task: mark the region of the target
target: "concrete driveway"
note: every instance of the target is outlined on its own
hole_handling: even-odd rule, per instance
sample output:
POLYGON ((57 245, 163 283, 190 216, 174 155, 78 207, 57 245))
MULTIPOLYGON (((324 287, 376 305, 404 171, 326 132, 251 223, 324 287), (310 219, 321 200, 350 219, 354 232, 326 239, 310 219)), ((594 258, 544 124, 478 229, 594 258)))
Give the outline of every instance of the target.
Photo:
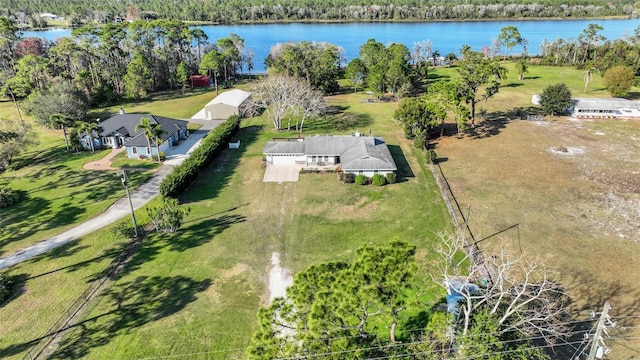
POLYGON ((267 164, 266 170, 264 175, 263 182, 275 182, 279 183, 286 182, 297 182, 299 179, 299 173, 302 167, 298 165, 279 165, 267 164))

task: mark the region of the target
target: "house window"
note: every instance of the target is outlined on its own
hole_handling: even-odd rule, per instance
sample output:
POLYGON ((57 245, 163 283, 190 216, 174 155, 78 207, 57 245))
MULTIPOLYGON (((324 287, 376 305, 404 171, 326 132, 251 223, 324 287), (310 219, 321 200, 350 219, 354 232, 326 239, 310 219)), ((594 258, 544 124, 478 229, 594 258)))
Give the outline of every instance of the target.
POLYGON ((110 138, 106 137, 102 137, 102 144, 104 145, 108 145, 110 142, 110 138))
POLYGON ((138 154, 138 148, 134 146, 133 148, 132 146, 132 154, 138 154))
POLYGON ((150 155, 151 155, 151 149, 148 147, 146 147, 147 154, 150 155))

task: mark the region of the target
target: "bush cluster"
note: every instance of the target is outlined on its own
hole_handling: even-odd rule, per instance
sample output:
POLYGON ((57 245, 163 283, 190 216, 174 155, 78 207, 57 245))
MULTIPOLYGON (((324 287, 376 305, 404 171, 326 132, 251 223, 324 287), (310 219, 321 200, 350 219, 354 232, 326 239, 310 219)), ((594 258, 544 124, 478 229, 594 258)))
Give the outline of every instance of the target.
POLYGON ((349 184, 354 183, 355 180, 355 176, 351 173, 341 173, 341 180, 345 183, 349 184))
POLYGON ((345 183, 355 183, 359 185, 366 185, 370 183, 377 186, 383 186, 387 184, 392 184, 397 181, 397 177, 396 173, 389 173, 385 176, 381 174, 374 174, 372 178, 370 179, 366 176, 362 174, 356 176, 351 173, 346 173, 344 172, 339 174, 339 180, 345 183))
POLYGON ((231 116, 227 121, 216 128, 207 135, 202 141, 202 145, 192 152, 189 157, 176 167, 165 177, 160 185, 160 191, 162 196, 167 197, 176 197, 185 190, 188 185, 196 178, 200 171, 210 164, 217 155, 227 146, 227 141, 238 131, 240 124, 240 116, 231 116))
POLYGON ((386 183, 386 179, 383 175, 379 174, 374 174, 372 178, 371 179, 372 184, 378 186, 384 186, 386 183))
POLYGON ((20 201, 21 197, 20 193, 11 189, 7 187, 0 187, 0 208, 5 208, 10 206, 20 201))
POLYGON ((355 183, 358 185, 364 185, 368 184, 369 179, 364 175, 360 174, 355 177, 355 183))
POLYGON ((12 278, 3 273, 0 273, 0 305, 4 303, 9 297, 11 293, 11 288, 13 284, 12 278))
POLYGON ((386 175, 386 179, 388 184, 392 184, 396 183, 397 179, 397 177, 396 173, 391 172, 386 175))

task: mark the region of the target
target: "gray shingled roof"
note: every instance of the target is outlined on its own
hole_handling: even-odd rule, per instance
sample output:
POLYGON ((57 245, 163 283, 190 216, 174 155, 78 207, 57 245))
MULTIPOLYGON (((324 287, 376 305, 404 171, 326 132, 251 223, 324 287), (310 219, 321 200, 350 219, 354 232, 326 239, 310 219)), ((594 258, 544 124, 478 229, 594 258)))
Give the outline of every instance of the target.
POLYGON ((305 145, 303 141, 268 141, 265 146, 263 153, 268 154, 280 154, 303 155, 304 153, 305 145))
POLYGON ((604 110, 615 110, 623 108, 632 109, 640 109, 640 102, 619 98, 573 98, 574 106, 577 109, 604 110))
POLYGON ((307 137, 302 141, 269 141, 265 146, 263 153, 267 155, 280 155, 284 154, 299 155, 315 155, 340 156, 341 167, 346 170, 389 170, 393 171, 398 170, 387 146, 382 138, 367 136, 314 136, 312 137, 307 137))
MULTIPOLYGON (((135 127, 139 123, 141 118, 146 117, 150 119, 152 123, 159 124, 165 132, 162 138, 162 142, 169 138, 181 129, 186 129, 188 121, 169 118, 147 114, 117 114, 99 123, 99 135, 103 137, 107 137, 117 133, 123 136, 132 138, 123 145, 128 146, 147 146, 147 141, 143 130, 135 131, 135 127)), ((152 138, 152 146, 156 146, 152 138)))

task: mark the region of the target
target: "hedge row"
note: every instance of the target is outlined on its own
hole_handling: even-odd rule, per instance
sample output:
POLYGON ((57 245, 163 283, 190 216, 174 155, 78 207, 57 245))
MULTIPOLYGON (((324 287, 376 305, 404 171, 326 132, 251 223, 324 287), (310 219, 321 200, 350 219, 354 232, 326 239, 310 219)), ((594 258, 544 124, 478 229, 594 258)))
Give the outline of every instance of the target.
POLYGON ((240 126, 240 116, 232 116, 225 122, 213 130, 202 140, 202 144, 190 154, 190 156, 172 170, 163 180, 160 185, 160 192, 163 197, 178 197, 206 166, 208 166, 222 150, 226 148, 228 140, 237 132, 240 126))

